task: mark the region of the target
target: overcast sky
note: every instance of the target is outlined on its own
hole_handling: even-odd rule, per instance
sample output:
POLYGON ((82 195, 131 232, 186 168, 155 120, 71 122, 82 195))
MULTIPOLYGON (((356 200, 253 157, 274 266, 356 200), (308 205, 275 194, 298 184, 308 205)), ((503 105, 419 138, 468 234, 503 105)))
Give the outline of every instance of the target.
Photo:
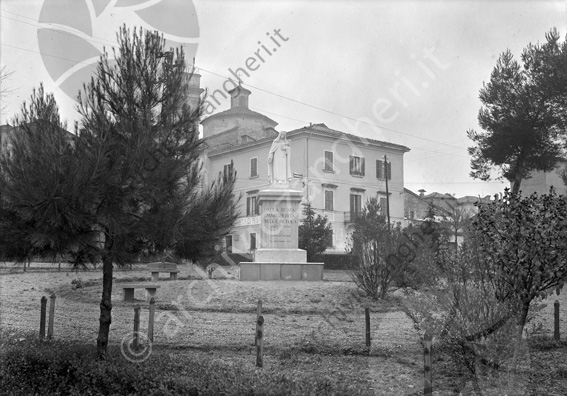
MULTIPOLYGON (((567 29, 567 1, 345 1, 283 1, 125 0, 1 0, 1 64, 14 72, 5 86, 13 91, 6 99, 7 110, 2 117, 3 124, 17 112, 21 104, 41 82, 58 99, 63 117, 71 123, 76 117, 73 100, 66 93, 74 79, 78 81, 95 61, 99 50, 113 45, 117 28, 122 24, 159 29, 170 40, 184 44, 189 57, 196 56, 196 64, 202 76, 202 86, 212 92, 232 87, 227 79, 237 73, 251 92, 250 107, 279 122, 278 130, 291 130, 313 123, 324 123, 331 128, 367 137, 406 145, 412 150, 405 155, 405 186, 414 191, 421 189, 454 194, 482 196, 500 191, 508 184, 503 182, 480 182, 469 177, 470 160, 466 150, 470 143, 465 133, 469 129, 478 129, 477 116, 480 105, 478 91, 489 78, 499 54, 508 48, 518 57, 526 44, 545 41, 545 32, 556 26, 564 39, 567 29)), ((226 110, 230 103, 217 94, 220 104, 213 102, 216 111, 226 110)))

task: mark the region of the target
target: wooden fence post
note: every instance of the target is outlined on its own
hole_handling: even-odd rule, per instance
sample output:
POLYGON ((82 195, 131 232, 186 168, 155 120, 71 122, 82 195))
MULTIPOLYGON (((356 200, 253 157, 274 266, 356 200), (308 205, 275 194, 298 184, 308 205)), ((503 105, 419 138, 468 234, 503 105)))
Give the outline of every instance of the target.
POLYGON ((39 334, 40 339, 44 339, 45 337, 46 314, 47 308, 47 298, 44 296, 42 296, 41 301, 40 323, 40 327, 39 334))
POLYGON ((366 346, 369 347, 371 346, 370 327, 370 308, 365 308, 365 313, 366 333, 366 346))
POLYGON ((431 360, 431 354, 432 336, 431 331, 427 330, 424 336, 424 395, 428 396, 432 395, 431 360))
POLYGON ((152 297, 149 304, 149 312, 148 333, 148 338, 152 343, 154 340, 154 326, 155 306, 155 299, 152 297))
POLYGON ((262 315, 261 314, 258 318, 257 323, 257 331, 256 333, 257 345, 256 367, 263 367, 263 329, 264 319, 262 315))
POLYGON ((262 314, 262 300, 258 300, 257 309, 257 321, 255 339, 255 346, 259 345, 258 344, 258 340, 257 335, 259 328, 258 322, 259 318, 262 314))
POLYGON ((139 343, 139 332, 140 312, 140 307, 139 305, 134 308, 134 330, 133 328, 134 336, 133 347, 138 349, 139 343))
POLYGON ((55 304, 56 296, 53 292, 50 297, 50 306, 49 311, 48 328, 47 335, 48 339, 52 339, 53 338, 54 330, 54 324, 55 304))
POLYGON ((559 342, 560 338, 559 319, 559 312, 560 304, 558 300, 556 300, 554 304, 554 340, 559 342))

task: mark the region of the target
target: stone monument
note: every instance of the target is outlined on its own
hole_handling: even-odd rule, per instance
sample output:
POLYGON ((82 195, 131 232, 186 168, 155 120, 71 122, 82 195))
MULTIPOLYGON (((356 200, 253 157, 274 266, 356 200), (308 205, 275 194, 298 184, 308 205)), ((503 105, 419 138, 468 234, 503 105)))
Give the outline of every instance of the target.
POLYGON ((280 132, 273 142, 268 155, 268 176, 271 184, 269 188, 259 191, 258 195, 261 217, 260 248, 255 251, 253 262, 240 262, 240 280, 323 280, 323 263, 307 263, 305 250, 298 249, 298 236, 299 216, 301 212, 300 203, 303 197, 303 191, 290 189, 291 171, 291 147, 285 132, 280 132))

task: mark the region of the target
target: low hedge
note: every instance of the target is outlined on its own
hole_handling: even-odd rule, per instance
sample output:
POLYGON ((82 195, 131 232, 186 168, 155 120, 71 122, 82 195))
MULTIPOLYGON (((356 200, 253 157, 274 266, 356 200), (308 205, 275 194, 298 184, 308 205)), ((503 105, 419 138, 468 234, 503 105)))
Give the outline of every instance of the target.
POLYGON ((316 261, 324 262, 324 268, 330 270, 349 270, 354 268, 355 262, 355 256, 348 254, 322 254, 317 257, 316 261))

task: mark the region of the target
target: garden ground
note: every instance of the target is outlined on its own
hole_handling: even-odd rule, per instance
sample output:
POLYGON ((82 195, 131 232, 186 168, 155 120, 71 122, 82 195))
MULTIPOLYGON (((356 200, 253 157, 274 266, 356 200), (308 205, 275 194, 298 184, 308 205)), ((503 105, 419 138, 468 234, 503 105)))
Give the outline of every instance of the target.
MULTIPOLYGON (((204 359, 224 365, 254 369, 255 358, 254 335, 257 300, 262 300, 265 323, 265 352, 263 373, 275 372, 299 379, 326 379, 332 384, 353 384, 377 395, 396 395, 421 394, 423 384, 423 359, 420 335, 400 308, 401 296, 396 294, 387 301, 373 301, 363 297, 345 271, 325 271, 325 282, 241 282, 237 280, 237 268, 229 268, 225 274, 215 273, 219 278, 202 280, 190 265, 180 265, 181 271, 177 281, 161 280, 157 295, 155 338, 152 354, 166 354, 186 359, 204 359), (372 348, 365 348, 364 307, 371 307, 371 328, 372 348)), ((16 336, 22 331, 37 331, 39 327, 39 308, 41 296, 56 293, 55 338, 95 345, 98 327, 99 303, 102 284, 100 271, 54 271, 50 265, 34 263, 28 272, 23 273, 9 264, 0 269, 0 318, 3 331, 16 336)), ((528 354, 531 367, 524 394, 567 394, 567 366, 564 361, 567 348, 544 342, 537 348, 531 348, 528 354)), ((122 284, 149 280, 149 272, 142 266, 134 265, 132 269, 115 271, 113 290, 113 319, 110 335, 111 342, 117 344, 131 339, 133 308, 138 305, 142 306, 141 329, 145 332, 147 325, 148 309, 143 290, 136 290, 136 301, 132 303, 122 301, 122 284)), ((434 352, 433 374, 435 394, 454 394, 456 390, 470 387, 455 376, 454 370, 447 358, 434 352)), ((567 336, 567 298, 552 296, 536 321, 547 334, 552 330, 553 300, 561 299, 562 334, 567 336)), ((143 360, 145 355, 135 356, 127 353, 131 360, 143 360)))

